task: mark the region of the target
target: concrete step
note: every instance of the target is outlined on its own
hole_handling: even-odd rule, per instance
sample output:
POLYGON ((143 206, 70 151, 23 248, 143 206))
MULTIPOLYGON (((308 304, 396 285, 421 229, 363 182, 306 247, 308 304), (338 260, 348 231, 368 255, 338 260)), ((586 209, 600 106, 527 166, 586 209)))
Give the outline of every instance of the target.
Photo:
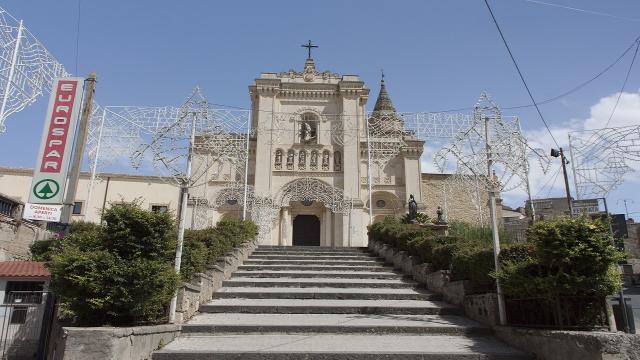
POLYGON ((345 265, 343 266, 352 265, 384 265, 383 261, 376 259, 343 260, 323 260, 307 259, 301 260, 279 259, 260 259, 250 258, 242 263, 245 265, 345 265))
POLYGON ((281 277, 294 278, 338 278, 361 279, 399 279, 404 277, 409 278, 409 277, 392 272, 384 272, 332 271, 306 271, 302 270, 288 271, 269 271, 265 270, 261 271, 249 271, 239 270, 234 273, 235 276, 245 277, 268 278, 277 278, 281 277))
POLYGON ((441 300, 442 296, 425 290, 403 289, 371 288, 327 288, 329 287, 317 288, 257 287, 231 287, 229 288, 223 288, 213 294, 214 299, 246 298, 244 299, 332 299, 339 300, 343 299, 358 300, 441 300))
POLYGON ((420 285, 412 280, 392 279, 359 279, 337 278, 290 278, 286 277, 278 278, 268 278, 246 277, 232 276, 230 279, 223 282, 223 287, 284 287, 305 288, 310 287, 355 288, 359 287, 366 288, 412 288, 417 287, 420 285))
POLYGON ((201 305, 199 309, 201 313, 223 313, 228 312, 232 313, 275 314, 399 314, 412 315, 416 314, 425 315, 459 315, 463 313, 460 308, 454 307, 443 302, 439 301, 411 300, 328 300, 306 299, 250 299, 239 298, 235 299, 217 299, 205 304, 201 305))
POLYGON ((219 335, 195 336, 180 337, 153 354, 152 360, 202 360, 206 359, 227 360, 289 360, 293 359, 316 360, 373 360, 388 359, 429 360, 433 359, 468 360, 491 359, 534 360, 532 356, 507 346, 492 337, 471 337, 444 335, 423 336, 419 335, 373 335, 351 334, 287 334, 250 334, 234 335, 223 334, 219 335))
POLYGON ((374 255, 368 252, 358 250, 348 251, 296 251, 290 250, 292 251, 263 250, 257 249, 251 253, 257 255, 307 255, 311 254, 322 255, 336 255, 340 254, 345 255, 374 255))
POLYGON ((276 254, 272 255, 251 255, 248 260, 323 260, 327 261, 332 260, 344 260, 348 261, 367 260, 374 260, 379 258, 371 256, 365 254, 361 255, 342 255, 338 254, 334 255, 317 255, 313 254, 305 255, 289 255, 276 254))
POLYGON ((294 271, 298 270, 309 271, 351 271, 358 272, 362 271, 369 272, 389 272, 393 270, 392 268, 381 265, 350 265, 346 266, 338 265, 319 265, 311 264, 309 265, 240 265, 237 270, 248 271, 254 271, 258 272, 267 270, 270 271, 294 271))
POLYGON ((329 333, 355 333, 370 334, 407 333, 420 334, 481 335, 492 335, 492 329, 476 322, 460 316, 418 315, 394 315, 328 314, 260 314, 220 313, 218 314, 201 314, 195 317, 187 324, 182 324, 182 334, 191 335, 197 335, 227 333, 329 333))
POLYGON ((340 252, 363 251, 369 251, 368 247, 341 247, 319 246, 277 246, 260 245, 255 249, 257 250, 282 251, 295 251, 316 252, 320 251, 331 252, 340 252))

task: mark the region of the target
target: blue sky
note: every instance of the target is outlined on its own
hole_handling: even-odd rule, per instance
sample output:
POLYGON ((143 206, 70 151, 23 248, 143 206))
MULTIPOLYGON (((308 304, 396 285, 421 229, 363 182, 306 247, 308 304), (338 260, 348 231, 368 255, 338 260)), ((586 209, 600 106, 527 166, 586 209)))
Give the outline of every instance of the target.
MULTIPOLYGON (((76 72, 76 34, 78 15, 78 0, 35 1, 29 0, 4 0, 0 5, 25 24, 71 73, 83 75, 95 70, 98 74, 97 100, 104 105, 179 105, 196 85, 200 85, 211 102, 243 107, 249 106, 247 87, 260 72, 301 69, 306 53, 299 45, 310 39, 321 47, 314 52, 317 68, 345 74, 359 74, 377 96, 380 69, 384 68, 389 91, 398 111, 435 111, 472 106, 482 90, 487 90, 500 105, 505 107, 530 103, 482 0, 418 1, 325 1, 311 2, 289 1, 83 1, 81 7, 78 67, 76 72)), ((629 0, 547 0, 557 4, 637 19, 624 19, 570 10, 523 0, 490 0, 491 4, 536 99, 540 100, 558 95, 593 76, 620 55, 640 33, 640 2, 629 0)), ((619 91, 631 58, 631 54, 604 76, 578 92, 540 108, 561 143, 566 141, 568 129, 601 122, 619 91)), ((33 167, 47 100, 42 97, 37 103, 7 120, 7 133, 0 136, 0 166, 33 167)), ((640 122, 640 69, 634 69, 618 110, 624 118, 612 120, 613 126, 640 122)), ((520 116, 525 132, 542 146, 552 145, 535 110, 528 108, 504 112, 520 116)), ((640 197, 637 193, 637 173, 629 176, 626 184, 608 197, 612 207, 619 211, 618 198, 635 199, 629 211, 640 211, 640 197)), ((563 196, 562 182, 559 178, 551 189, 544 188, 538 196, 563 196)), ((534 194, 547 180, 541 173, 534 178, 534 194)), ((520 205, 521 195, 506 196, 512 206, 520 205)))

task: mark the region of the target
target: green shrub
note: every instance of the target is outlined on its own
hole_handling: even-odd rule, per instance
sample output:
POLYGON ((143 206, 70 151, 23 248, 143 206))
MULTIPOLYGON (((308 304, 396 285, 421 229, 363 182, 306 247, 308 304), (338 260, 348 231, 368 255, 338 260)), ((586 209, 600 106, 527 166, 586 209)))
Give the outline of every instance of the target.
POLYGON ((57 296, 76 324, 81 325, 125 325, 157 323, 164 319, 169 302, 178 287, 178 277, 173 268, 173 256, 176 245, 172 218, 168 215, 143 210, 135 204, 125 204, 111 207, 104 214, 105 225, 101 227, 82 226, 71 232, 61 240, 63 245, 51 258, 49 266, 52 275, 51 286, 57 296))
POLYGON ((69 234, 76 234, 89 232, 92 233, 97 233, 101 230, 101 225, 95 223, 82 221, 78 221, 76 222, 72 222, 70 225, 69 230, 69 234))
POLYGON ((50 261, 53 255, 61 250, 61 240, 57 238, 52 238, 52 239, 36 241, 30 245, 31 260, 36 261, 41 261, 46 262, 50 261))
POLYGON ((614 246, 607 225, 600 221, 593 221, 582 217, 580 218, 561 218, 554 220, 536 222, 527 232, 528 238, 534 246, 533 256, 523 261, 507 261, 496 276, 500 278, 506 295, 513 297, 522 297, 531 296, 553 298, 560 296, 605 297, 615 292, 620 286, 620 279, 615 265, 624 256, 614 246))
POLYGON ((197 235, 200 230, 185 230, 183 245, 182 259, 181 262, 180 274, 182 281, 188 282, 191 281, 194 275, 204 271, 207 263, 208 253, 207 247, 203 239, 197 235))
MULTIPOLYGON (((415 219, 417 223, 422 224, 427 224, 431 223, 431 219, 426 213, 418 212, 415 219)), ((409 218, 409 214, 406 214, 402 216, 400 221, 404 224, 410 224, 412 223, 410 219, 409 218)))

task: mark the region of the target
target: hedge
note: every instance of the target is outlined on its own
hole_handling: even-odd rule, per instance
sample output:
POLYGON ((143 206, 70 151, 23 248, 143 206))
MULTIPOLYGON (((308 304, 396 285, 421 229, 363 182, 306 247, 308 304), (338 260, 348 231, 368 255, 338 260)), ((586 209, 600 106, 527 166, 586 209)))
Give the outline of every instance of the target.
POLYGON ((182 263, 181 264, 181 276, 184 281, 189 281, 195 273, 203 272, 208 264, 214 263, 217 258, 237 247, 249 241, 255 240, 257 232, 257 228, 255 224, 248 220, 226 219, 218 222, 215 227, 198 230, 186 230, 184 239, 182 263))
POLYGON ((251 221, 227 220, 220 221, 215 228, 200 230, 186 231, 184 240, 181 273, 177 274, 174 269, 174 263, 177 234, 173 218, 167 213, 162 214, 142 209, 135 203, 114 205, 105 212, 102 226, 89 223, 74 223, 64 238, 37 242, 31 246, 32 258, 47 262, 52 275, 51 286, 60 301, 63 316, 77 325, 86 326, 96 326, 107 325, 124 326, 161 323, 166 321, 169 303, 181 281, 190 281, 195 273, 204 271, 206 264, 245 242, 255 239, 256 227, 251 221))

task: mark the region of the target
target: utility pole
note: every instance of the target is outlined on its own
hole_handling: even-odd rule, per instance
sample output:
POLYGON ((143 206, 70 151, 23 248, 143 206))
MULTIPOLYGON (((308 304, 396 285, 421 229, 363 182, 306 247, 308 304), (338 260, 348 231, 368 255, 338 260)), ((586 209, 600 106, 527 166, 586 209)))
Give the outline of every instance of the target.
POLYGON ((573 217, 573 207, 572 200, 570 192, 569 182, 567 173, 566 166, 569 162, 565 156, 562 148, 559 148, 559 150, 551 149, 551 157, 560 157, 562 164, 564 178, 566 197, 569 209, 569 213, 570 217, 573 217))
POLYGON ((75 200, 80 173, 81 162, 83 157, 84 147, 86 142, 89 119, 92 111, 93 100, 95 91, 97 76, 93 71, 85 81, 85 85, 82 110, 76 136, 76 141, 74 145, 73 158, 68 178, 68 184, 63 203, 63 209, 60 222, 63 224, 69 224, 71 219, 72 211, 75 200))

